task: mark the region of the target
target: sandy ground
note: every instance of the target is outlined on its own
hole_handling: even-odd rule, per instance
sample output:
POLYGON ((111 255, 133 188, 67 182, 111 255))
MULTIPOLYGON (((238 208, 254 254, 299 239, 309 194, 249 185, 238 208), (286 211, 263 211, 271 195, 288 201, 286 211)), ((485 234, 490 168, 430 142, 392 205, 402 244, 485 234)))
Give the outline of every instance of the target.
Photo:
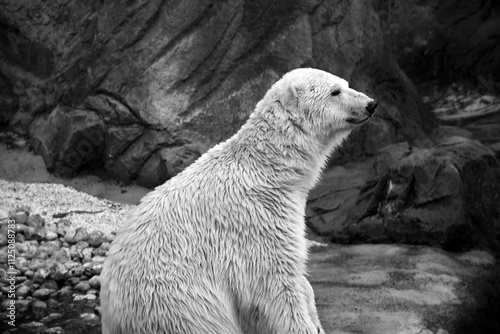
POLYGON ((4 219, 8 216, 8 212, 18 207, 24 206, 29 208, 31 212, 40 214, 49 223, 58 221, 60 216, 67 214, 64 218, 71 220, 76 227, 84 226, 91 230, 100 230, 104 232, 115 230, 126 217, 128 210, 138 203, 143 196, 151 190, 135 185, 125 185, 113 180, 103 180, 96 176, 92 175, 79 176, 72 179, 64 179, 51 175, 47 172, 42 158, 33 154, 26 148, 8 148, 6 143, 0 143, 0 219, 4 219))

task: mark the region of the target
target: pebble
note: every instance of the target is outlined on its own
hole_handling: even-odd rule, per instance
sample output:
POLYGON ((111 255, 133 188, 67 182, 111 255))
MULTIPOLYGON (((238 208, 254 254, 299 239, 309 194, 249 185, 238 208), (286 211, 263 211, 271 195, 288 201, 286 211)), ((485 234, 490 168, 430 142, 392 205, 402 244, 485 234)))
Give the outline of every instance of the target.
POLYGON ((58 319, 62 317, 62 314, 60 313, 52 313, 47 316, 44 317, 39 321, 43 323, 47 323, 54 320, 58 319))
POLYGON ((18 252, 21 253, 27 253, 29 249, 30 244, 23 242, 16 242, 15 246, 18 252))
POLYGON ((99 323, 100 319, 96 314, 92 313, 83 313, 85 314, 81 314, 80 317, 84 322, 90 325, 95 325, 99 323))
POLYGON ((56 261, 63 264, 68 262, 71 260, 70 251, 66 248, 62 248, 54 253, 52 258, 56 261))
POLYGON ((16 296, 20 297, 24 297, 28 296, 31 292, 31 288, 30 287, 26 285, 23 285, 19 287, 16 292, 16 296))
MULTIPOLYGON (((16 301, 17 323, 21 331, 31 331, 41 333, 65 333, 64 329, 72 323, 68 316, 73 318, 75 326, 80 326, 77 322, 83 323, 87 326, 100 326, 100 313, 81 313, 98 307, 98 299, 100 287, 100 275, 106 254, 114 237, 113 233, 104 234, 99 231, 88 232, 85 227, 73 228, 69 220, 63 219, 54 224, 46 225, 43 217, 37 214, 30 214, 29 209, 18 208, 8 214, 16 221, 15 229, 16 271, 16 301), (76 305, 75 301, 86 301, 76 305), (81 314, 80 318, 74 318, 76 314, 81 314), (77 309, 83 305, 86 309, 77 309), (50 323, 50 328, 45 326, 50 323), (41 321, 32 321, 37 319, 41 321)), ((0 230, 5 233, 0 234, 0 260, 6 260, 7 253, 6 224, 0 224, 0 230)), ((8 287, 4 281, 0 286, 3 294, 8 287)), ((0 277, 6 276, 5 269, 0 268, 0 277)), ((5 302, 10 302, 6 299, 2 304, 2 308, 6 307, 5 302)))
POLYGON ((24 212, 12 212, 9 216, 10 219, 14 219, 17 224, 24 224, 27 222, 28 218, 28 213, 24 212))
POLYGON ((0 235, 0 247, 5 246, 8 244, 8 240, 6 235, 3 233, 1 234, 0 235))
POLYGON ((85 293, 89 290, 91 289, 91 285, 87 282, 79 282, 79 283, 75 285, 74 289, 77 291, 83 292, 85 293))
POLYGON ((87 228, 81 227, 77 229, 74 237, 74 241, 78 243, 79 242, 87 239, 89 235, 86 229, 87 228))
POLYGON ((46 231, 46 239, 51 241, 57 239, 58 237, 57 233, 52 231, 48 231, 47 233, 46 231))
POLYGON ((96 248, 100 247, 104 241, 103 237, 103 233, 99 231, 94 231, 90 233, 88 237, 88 242, 91 247, 96 248))
POLYGON ((37 299, 41 300, 45 300, 49 298, 49 297, 54 291, 55 290, 44 288, 43 289, 39 289, 34 292, 32 296, 37 299))
POLYGON ((43 283, 44 280, 48 277, 50 273, 50 269, 45 265, 39 267, 35 273, 33 277, 33 281, 37 283, 43 283))
POLYGON ((58 300, 63 303, 68 303, 72 301, 73 299, 73 293, 70 287, 64 287, 58 291, 58 300))
POLYGON ((75 301, 89 300, 90 301, 96 300, 96 295, 91 294, 87 294, 85 295, 75 295, 73 299, 75 301))
POLYGON ((37 331, 44 327, 45 326, 43 323, 35 321, 33 321, 31 322, 19 325, 20 328, 33 331, 37 331))
POLYGON ((46 312, 47 312, 47 304, 44 302, 39 300, 35 300, 32 305, 32 310, 36 317, 36 318, 40 319, 44 317, 46 312))
POLYGON ((52 327, 44 330, 42 333, 43 334, 63 334, 65 333, 61 326, 55 326, 57 327, 52 327))

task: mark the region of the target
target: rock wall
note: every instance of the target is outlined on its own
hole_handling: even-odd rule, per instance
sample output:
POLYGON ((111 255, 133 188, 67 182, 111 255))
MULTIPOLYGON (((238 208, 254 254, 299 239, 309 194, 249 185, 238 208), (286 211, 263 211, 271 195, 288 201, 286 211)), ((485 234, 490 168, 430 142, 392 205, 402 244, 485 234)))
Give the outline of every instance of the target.
POLYGON ((431 245, 454 251, 480 247, 500 248, 500 165, 494 151, 478 142, 460 137, 450 137, 439 140, 435 146, 424 148, 412 147, 405 142, 388 146, 381 151, 370 166, 361 171, 355 170, 337 175, 332 171, 325 176, 336 180, 311 192, 307 213, 307 223, 318 234, 328 236, 331 241, 339 243, 398 243, 431 245), (343 185, 338 179, 346 179, 343 185))
POLYGON ((374 156, 383 146, 405 140, 411 142, 425 137, 425 130, 433 126, 432 118, 422 107, 414 86, 387 51, 379 17, 370 0, 302 1, 245 1, 241 0, 209 1, 194 0, 184 1, 57 1, 53 2, 8 0, 0 3, 0 88, 0 122, 15 132, 29 136, 34 150, 43 156, 48 168, 59 175, 70 175, 89 166, 103 168, 120 179, 136 180, 148 186, 154 186, 173 176, 213 145, 229 137, 241 126, 270 85, 284 73, 294 68, 308 66, 321 68, 348 79, 353 87, 376 97, 380 106, 374 120, 356 132, 336 159, 337 163, 374 156))
POLYGON ((497 34, 500 29, 500 5, 499 1, 481 0, 477 1, 441 0, 412 0, 408 1, 390 0, 375 0, 375 6, 383 15, 381 19, 385 38, 400 65, 403 69, 415 83, 438 79, 456 80, 461 79, 470 79, 490 90, 500 91, 500 41, 497 34))

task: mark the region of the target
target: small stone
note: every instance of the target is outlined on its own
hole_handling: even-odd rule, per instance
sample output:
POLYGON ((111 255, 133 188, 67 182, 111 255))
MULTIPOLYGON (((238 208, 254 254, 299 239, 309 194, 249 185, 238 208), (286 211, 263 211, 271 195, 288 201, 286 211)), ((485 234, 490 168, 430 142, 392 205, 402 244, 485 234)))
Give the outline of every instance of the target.
POLYGON ((30 270, 28 270, 24 272, 24 275, 29 278, 34 276, 34 271, 30 270))
POLYGON ((15 245, 16 249, 21 253, 27 253, 29 249, 29 244, 25 242, 17 242, 15 245))
POLYGON ((79 291, 85 293, 91 288, 90 284, 87 282, 79 282, 74 288, 74 290, 79 291))
POLYGON ((41 300, 45 300, 49 298, 49 297, 54 291, 55 290, 43 288, 45 289, 39 289, 34 292, 32 296, 37 299, 41 300))
POLYGON ((96 263, 100 263, 102 264, 106 261, 106 257, 102 256, 94 256, 92 260, 94 260, 92 261, 96 263))
POLYGON ((32 306, 32 310, 36 317, 36 318, 40 319, 44 317, 47 311, 47 306, 45 302, 38 300, 37 300, 33 302, 32 306))
POLYGON ((57 233, 52 231, 47 231, 46 234, 45 238, 50 241, 53 240, 57 239, 58 237, 57 233))
POLYGON ((15 241, 16 239, 16 243, 22 243, 26 241, 26 237, 22 234, 18 233, 17 235, 16 233, 15 241))
POLYGON ((55 326, 57 327, 52 327, 44 330, 43 329, 42 334, 63 334, 64 332, 64 330, 59 326, 55 326))
POLYGON ((64 264, 70 261, 71 259, 70 253, 68 249, 66 248, 62 248, 54 253, 52 257, 52 259, 53 259, 58 262, 64 264))
POLYGON ((25 234, 28 240, 29 239, 40 241, 44 239, 46 235, 46 232, 44 228, 36 228, 29 226, 27 232, 28 230, 28 234, 25 233, 25 234))
POLYGON ((15 278, 16 284, 19 284, 25 282, 27 279, 27 277, 25 276, 16 275, 15 278))
POLYGON ((62 317, 62 314, 60 313, 52 313, 47 316, 46 316, 40 320, 40 322, 45 323, 47 323, 51 321, 56 320, 62 317))
POLYGON ((2 250, 1 248, 0 251, 0 263, 7 263, 8 254, 7 251, 7 246, 3 246, 2 250))
POLYGON ((75 245, 72 245, 69 249, 69 253, 72 260, 77 261, 78 261, 83 257, 79 249, 77 249, 75 245))
POLYGON ((91 289, 87 291, 87 294, 97 295, 96 296, 99 294, 99 291, 95 289, 91 289))
POLYGON ((45 222, 43 218, 38 214, 34 214, 36 215, 30 215, 27 220, 26 223, 26 225, 31 226, 37 228, 42 228, 45 226, 45 222))
POLYGON ((85 241, 79 241, 73 246, 80 251, 82 251, 87 248, 89 247, 89 243, 88 243, 85 241))
POLYGON ((66 286, 66 287, 61 288, 58 293, 58 300, 63 303, 68 303, 72 301, 73 299, 73 293, 71 289, 71 288, 66 286))
POLYGON ((84 263, 92 261, 92 255, 93 249, 89 247, 89 248, 84 249, 82 252, 83 258, 82 257, 82 262, 84 263))
POLYGON ((88 282, 92 289, 100 290, 101 283, 100 282, 100 276, 98 275, 91 277, 88 282))
POLYGON ((50 273, 50 269, 46 266, 41 266, 43 267, 38 268, 34 275, 33 280, 36 283, 43 283, 44 280, 48 277, 50 273))
POLYGON ((100 317, 93 313, 84 313, 80 315, 80 318, 86 323, 91 326, 93 326, 99 324, 100 320, 100 317))
POLYGON ((101 246, 104 241, 103 237, 103 233, 100 231, 92 231, 88 236, 88 242, 90 246, 96 248, 101 246))
POLYGON ((55 281, 47 280, 46 282, 42 284, 40 288, 45 289, 53 290, 56 291, 58 290, 58 285, 55 281))
POLYGON ((26 285, 22 285, 17 289, 16 294, 19 297, 21 297, 25 298, 27 296, 31 293, 31 289, 30 287, 26 285))
POLYGON ((20 256, 16 258, 16 267, 24 274, 28 269, 28 260, 24 257, 20 256))
POLYGON ((84 266, 86 268, 90 268, 91 270, 90 275, 87 272, 87 276, 95 275, 100 275, 100 274, 102 270, 103 264, 92 261, 92 262, 85 263, 84 266))
POLYGON ((20 211, 18 212, 11 212, 13 213, 9 214, 9 218, 15 220, 16 223, 19 224, 24 224, 27 222, 29 213, 20 211))
POLYGON ((44 326, 44 324, 40 322, 35 321, 31 321, 33 322, 18 325, 20 328, 32 331, 40 331, 44 326))
POLYGON ((72 244, 76 243, 75 238, 75 237, 77 230, 71 227, 67 227, 64 231, 64 239, 68 244, 72 244))
POLYGON ((81 265, 80 263, 73 261, 69 261, 65 263, 64 262, 65 267, 69 270, 70 270, 81 265))
POLYGON ((26 299, 22 300, 17 300, 16 303, 16 309, 21 313, 23 313, 27 311, 33 302, 33 300, 29 299, 26 299))
POLYGON ((25 237, 28 233, 28 231, 29 227, 25 225, 17 223, 16 223, 14 227, 14 231, 17 233, 21 233, 25 235, 25 237))
POLYGON ((115 238, 115 236, 116 234, 111 233, 107 233, 103 235, 103 238, 105 242, 112 243, 115 238))
POLYGON ((0 233, 0 247, 5 246, 8 244, 8 240, 7 236, 2 233, 1 235, 0 233))
POLYGON ((49 241, 39 247, 39 252, 44 252, 48 254, 48 255, 52 255, 60 249, 59 243, 55 241, 49 241))
POLYGON ((73 299, 75 301, 81 301, 86 300, 90 301, 94 301, 98 298, 95 295, 91 294, 87 294, 85 295, 75 295, 73 299))
POLYGON ((28 269, 31 270, 36 271, 41 267, 45 266, 45 261, 39 259, 35 259, 31 261, 30 261, 28 265, 28 269))
POLYGON ((103 242, 99 248, 94 249, 93 254, 94 256, 98 256, 105 257, 107 253, 108 252, 110 247, 110 243, 106 242, 103 242))
POLYGON ((49 254, 48 254, 45 252, 38 252, 37 256, 35 257, 38 259, 45 260, 49 258, 49 254))
POLYGON ((76 242, 83 241, 87 239, 88 235, 87 229, 83 227, 81 227, 77 229, 74 237, 74 241, 76 242))
POLYGON ((31 259, 35 258, 38 252, 38 246, 32 245, 30 245, 28 251, 25 255, 27 259, 31 259))
POLYGON ((71 285, 72 286, 76 286, 81 281, 80 278, 76 277, 72 277, 68 279, 67 279, 66 283, 71 285))
POLYGON ((62 264, 60 263, 56 263, 50 268, 51 270, 50 276, 54 281, 58 282, 63 281, 66 276, 67 272, 68 274, 68 269, 62 264))
POLYGON ((79 277, 83 276, 85 268, 81 265, 78 266, 73 268, 69 270, 69 275, 72 277, 79 277))
POLYGON ((58 290, 51 295, 50 299, 46 301, 48 308, 52 310, 57 309, 60 307, 60 302, 57 300, 58 296, 58 290), (52 295, 55 295, 53 298, 52 295))

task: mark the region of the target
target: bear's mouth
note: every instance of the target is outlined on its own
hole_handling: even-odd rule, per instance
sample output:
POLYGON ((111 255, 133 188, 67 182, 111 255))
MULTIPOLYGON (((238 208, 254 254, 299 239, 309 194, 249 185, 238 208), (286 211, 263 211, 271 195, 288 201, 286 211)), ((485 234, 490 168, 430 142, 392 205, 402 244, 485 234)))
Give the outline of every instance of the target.
POLYGON ((348 118, 347 117, 346 122, 353 124, 360 124, 365 122, 371 118, 371 116, 367 116, 366 118, 360 120, 360 119, 352 118, 348 118))

